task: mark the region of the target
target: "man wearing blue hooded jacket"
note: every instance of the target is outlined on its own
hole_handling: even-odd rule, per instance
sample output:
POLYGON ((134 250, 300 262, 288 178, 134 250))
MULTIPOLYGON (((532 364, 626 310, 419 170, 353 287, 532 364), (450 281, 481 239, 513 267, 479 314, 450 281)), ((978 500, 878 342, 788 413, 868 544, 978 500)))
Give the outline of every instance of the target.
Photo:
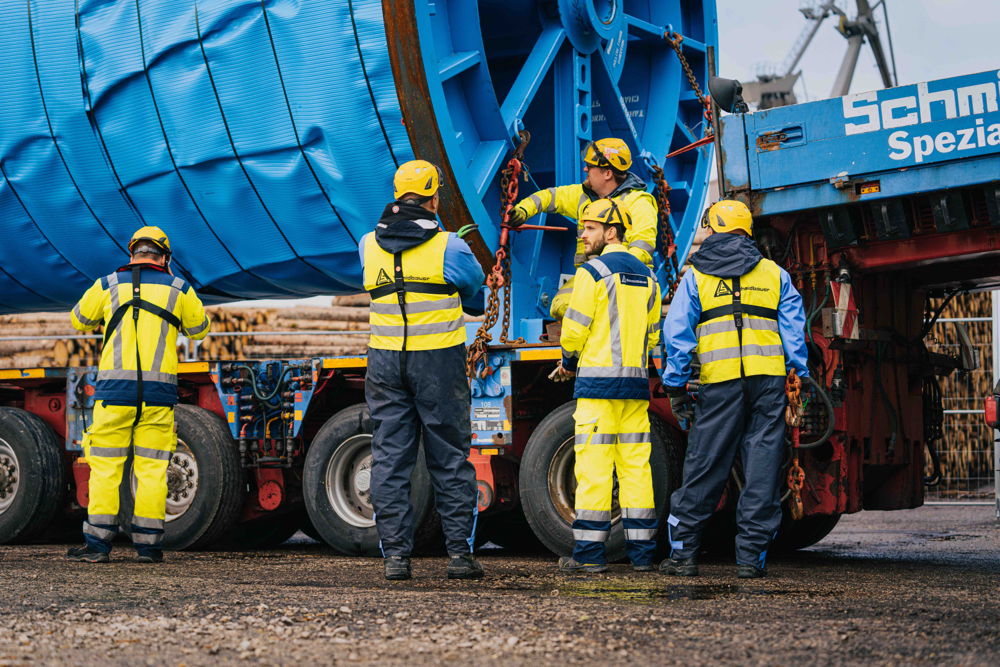
POLYGON ((476 472, 468 459, 471 441, 470 388, 465 372, 466 340, 463 312, 481 313, 483 270, 462 237, 469 225, 455 233, 440 231, 437 217, 441 176, 437 166, 419 159, 401 164, 394 177, 394 201, 387 205, 375 229, 361 239, 359 249, 365 290, 371 295, 369 348, 365 392, 373 424, 371 490, 387 580, 411 579, 410 555, 413 548, 414 512, 410 500, 410 481, 421 440, 450 559, 447 571, 448 579, 479 579, 484 571, 472 554, 477 514, 476 472))
POLYGON ((671 554, 659 567, 666 575, 697 576, 701 531, 716 508, 738 453, 743 465, 745 481, 737 506, 736 558, 739 578, 753 578, 766 576, 766 553, 781 523, 781 469, 784 458, 785 375, 792 368, 802 377, 808 376, 803 303, 786 270, 762 256, 752 239, 752 214, 741 201, 723 200, 711 206, 703 223, 713 231, 691 260, 693 267, 683 278, 663 324, 663 341, 667 358, 662 377, 675 415, 681 421, 694 419, 689 436, 681 486, 672 494, 668 526, 671 554), (687 393, 693 352, 700 361, 700 385, 697 403, 687 393))

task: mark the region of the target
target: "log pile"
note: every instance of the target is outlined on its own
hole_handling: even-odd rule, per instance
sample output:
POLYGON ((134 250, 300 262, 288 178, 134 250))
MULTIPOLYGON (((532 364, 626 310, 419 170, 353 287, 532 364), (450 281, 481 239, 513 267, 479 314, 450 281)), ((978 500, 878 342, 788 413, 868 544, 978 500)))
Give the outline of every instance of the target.
MULTIPOLYGON (((944 478, 938 487, 929 491, 928 496, 951 500, 970 498, 981 499, 992 496, 993 464, 992 456, 993 436, 991 429, 986 425, 981 412, 976 414, 945 414, 944 419, 944 439, 937 444, 944 478)), ((980 354, 980 369, 966 374, 953 373, 941 380, 944 409, 982 410, 982 399, 992 391, 992 330, 991 321, 964 323, 972 343, 980 354)), ((991 317, 992 312, 991 296, 988 292, 956 296, 942 313, 941 318, 991 317)), ((959 341, 955 323, 937 323, 927 338, 928 348, 932 351, 957 357, 959 349, 959 341)), ((930 474, 929 463, 926 474, 930 474)))
POLYGON ((0 337, 28 336, 39 337, 32 340, 0 341, 0 368, 20 368, 42 366, 93 365, 97 363, 100 340, 93 339, 60 339, 60 337, 80 334, 70 326, 69 312, 53 312, 10 315, 0 315, 0 337), (52 336, 55 338, 40 338, 43 336, 52 336))
POLYGON ((340 356, 363 354, 367 350, 368 312, 369 299, 367 294, 334 297, 330 307, 299 307, 271 310, 268 325, 265 330, 295 332, 306 331, 346 333, 320 333, 308 335, 264 335, 251 337, 246 348, 246 358, 340 356))
MULTIPOLYGON (((275 358, 305 358, 321 356, 345 356, 363 354, 367 351, 369 298, 367 294, 334 297, 329 307, 243 308, 226 306, 207 308, 214 334, 230 332, 240 334, 262 331, 261 335, 210 336, 201 342, 197 355, 198 360, 221 360, 275 358), (282 331, 293 335, 281 335, 282 331)), ((99 363, 100 339, 67 339, 63 337, 80 334, 73 330, 66 312, 0 315, 0 336, 54 336, 54 338, 22 341, 0 341, 0 368, 90 366, 99 363)), ((179 339, 179 359, 185 359, 183 339, 179 339)), ((483 318, 466 318, 473 323, 483 318)))

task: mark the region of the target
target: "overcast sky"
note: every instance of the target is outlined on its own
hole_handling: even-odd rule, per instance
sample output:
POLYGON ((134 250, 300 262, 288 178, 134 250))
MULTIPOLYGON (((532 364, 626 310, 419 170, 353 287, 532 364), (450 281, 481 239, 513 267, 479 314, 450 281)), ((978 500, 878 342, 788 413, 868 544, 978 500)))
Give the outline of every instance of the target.
MULTIPOLYGON (((1000 68, 1000 0, 886 0, 899 82, 905 84, 1000 68)), ((719 72, 721 76, 747 81, 755 79, 755 68, 760 63, 782 63, 807 21, 797 9, 804 4, 822 4, 797 0, 717 0, 719 23, 719 72)), ((816 99, 828 97, 846 49, 846 40, 836 29, 837 17, 830 17, 823 23, 799 65, 803 73, 805 91, 801 85, 795 90, 800 101, 816 99)), ((881 88, 881 80, 869 47, 864 45, 850 92, 859 92, 881 88)), ((887 58, 889 46, 885 35, 882 8, 875 12, 887 58)), ((840 0, 839 4, 853 18, 856 14, 856 0, 840 0)))

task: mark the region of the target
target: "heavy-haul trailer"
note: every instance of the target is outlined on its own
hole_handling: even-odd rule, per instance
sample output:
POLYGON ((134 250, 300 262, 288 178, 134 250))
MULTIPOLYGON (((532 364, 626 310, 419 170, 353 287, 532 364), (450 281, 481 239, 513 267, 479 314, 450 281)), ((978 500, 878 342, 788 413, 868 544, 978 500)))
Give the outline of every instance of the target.
MULTIPOLYGON (((684 35, 680 50, 704 89, 716 39, 712 3, 480 2, 357 2, 270 9, 234 3, 199 3, 200 13, 169 3, 151 3, 153 11, 84 3, 75 17, 32 3, 2 24, 27 50, 17 88, 38 106, 33 117, 49 119, 25 142, 29 116, 1 109, 0 148, 5 157, 3 218, 15 243, 0 244, 4 311, 68 308, 92 279, 120 263, 121 251, 101 227, 128 235, 141 219, 168 228, 178 250, 175 268, 210 301, 359 289, 353 240, 369 229, 384 202, 394 164, 416 155, 442 164, 448 184, 441 221, 450 230, 474 220, 481 225, 472 247, 488 270, 500 241, 501 170, 523 127, 534 132, 524 155, 532 170, 527 189, 579 180, 579 149, 589 136, 620 135, 630 142, 640 175, 651 179, 660 156, 702 136, 703 107, 663 34, 684 35), (60 245, 56 211, 68 211, 96 239, 85 247, 60 245), (356 51, 359 57, 327 61, 313 40, 321 27, 356 51), (353 86, 334 117, 322 115, 331 105, 313 90, 339 95, 335 84, 353 86), (308 67, 288 55, 298 43, 329 67, 308 67), (112 41, 119 49, 114 64, 99 55, 112 41), (226 57, 232 45, 241 47, 242 68, 226 57), (262 121, 270 133, 248 150, 262 121), (269 61, 259 60, 254 44, 266 44, 269 61), (21 281, 26 266, 40 279, 21 281), (358 170, 348 179, 338 162, 358 170)), ((924 448, 938 437, 933 376, 963 364, 923 349, 925 293, 995 284, 989 261, 997 255, 997 149, 990 138, 997 113, 990 73, 955 82, 951 107, 942 81, 757 113, 715 116, 724 192, 749 202, 758 219, 757 242, 796 277, 811 315, 812 364, 823 390, 809 389, 801 452, 804 518, 782 526, 784 544, 800 547, 820 539, 844 512, 915 507, 922 502, 924 448), (974 149, 959 149, 961 122, 985 129, 974 149)), ((170 465, 167 541, 176 548, 228 543, 255 546, 277 543, 300 524, 344 554, 376 553, 377 542, 371 516, 369 426, 363 404, 364 356, 185 363, 179 376, 178 451, 170 465)), ((480 538, 514 546, 534 538, 556 553, 570 550, 573 486, 570 389, 545 380, 559 353, 551 337, 542 342, 548 303, 573 261, 572 233, 534 230, 511 234, 510 332, 528 343, 490 345, 472 382, 473 460, 479 481, 480 538)), ((79 440, 87 422, 94 368, 5 370, 0 383, 0 541, 35 539, 76 521, 86 500, 86 467, 78 459, 79 440)), ((680 262, 686 257, 699 221, 712 152, 708 145, 663 162, 672 211, 668 228, 680 262)), ((651 367, 654 482, 661 516, 679 479, 684 443, 651 367)), ((437 528, 425 472, 418 464, 413 477, 421 546, 432 547, 437 528)), ((737 465, 711 534, 724 543, 741 475, 737 465)), ((659 253, 660 284, 668 285, 672 267, 659 253)), ((615 525, 611 554, 621 554, 621 529, 615 525)), ((549 215, 545 226, 573 225, 549 215)))
MULTIPOLYGON (((208 302, 357 292, 361 288, 356 241, 372 228, 391 192, 391 173, 403 162, 418 156, 440 165, 444 175, 441 220, 449 231, 475 221, 480 231, 466 238, 486 270, 494 266, 502 234, 499 210, 509 155, 530 134, 519 184, 522 194, 582 178, 581 150, 592 137, 621 136, 630 144, 637 173, 650 182, 660 166, 670 187, 671 218, 663 226, 658 271, 663 285, 672 267, 663 254, 674 244, 682 261, 693 240, 712 157, 709 147, 663 163, 663 155, 705 134, 703 90, 717 40, 714 3, 602 0, 365 0, 295 3, 207 0, 198 3, 132 2, 28 3, 0 8, 0 32, 9 46, 8 91, 0 102, 0 312, 68 310, 93 280, 123 263, 123 241, 141 224, 158 224, 168 232, 175 249, 173 267, 208 302)), ((344 553, 373 553, 366 415, 362 407, 365 359, 333 358, 185 363, 180 375, 179 448, 170 465, 167 541, 175 547, 275 542, 300 523, 344 553)), ((479 476, 481 538, 510 543, 531 536, 520 513, 530 513, 540 540, 557 551, 567 550, 573 489, 571 448, 565 447, 570 391, 545 380, 559 353, 554 343, 540 341, 550 300, 573 265, 575 223, 550 214, 540 228, 510 234, 510 336, 529 343, 491 346, 475 368, 472 458, 479 476)), ((7 370, 0 391, 0 541, 32 539, 46 532, 56 515, 72 526, 87 498, 79 442, 89 417, 94 368, 7 370)), ((417 465, 413 499, 422 515, 421 536, 435 533, 426 473, 417 465)), ((660 507, 666 507, 667 448, 658 445, 654 458, 660 507)), ((680 441, 658 400, 657 442, 680 441)), ((488 332, 500 343, 502 323, 488 332)))

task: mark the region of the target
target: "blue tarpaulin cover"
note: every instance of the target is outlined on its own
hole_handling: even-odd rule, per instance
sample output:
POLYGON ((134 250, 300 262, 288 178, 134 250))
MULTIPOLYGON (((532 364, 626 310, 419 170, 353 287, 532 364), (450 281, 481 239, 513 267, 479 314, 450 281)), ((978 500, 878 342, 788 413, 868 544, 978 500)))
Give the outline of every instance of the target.
POLYGON ((70 307, 94 279, 127 262, 126 244, 133 231, 144 224, 162 226, 174 247, 173 271, 191 282, 207 302, 356 291, 361 287, 356 241, 371 228, 391 194, 391 174, 412 153, 401 118, 386 46, 380 0, 200 0, 195 2, 82 0, 77 3, 34 0, 8 4, 0 14, 0 67, 4 81, 0 104, 0 312, 55 310, 70 307))

